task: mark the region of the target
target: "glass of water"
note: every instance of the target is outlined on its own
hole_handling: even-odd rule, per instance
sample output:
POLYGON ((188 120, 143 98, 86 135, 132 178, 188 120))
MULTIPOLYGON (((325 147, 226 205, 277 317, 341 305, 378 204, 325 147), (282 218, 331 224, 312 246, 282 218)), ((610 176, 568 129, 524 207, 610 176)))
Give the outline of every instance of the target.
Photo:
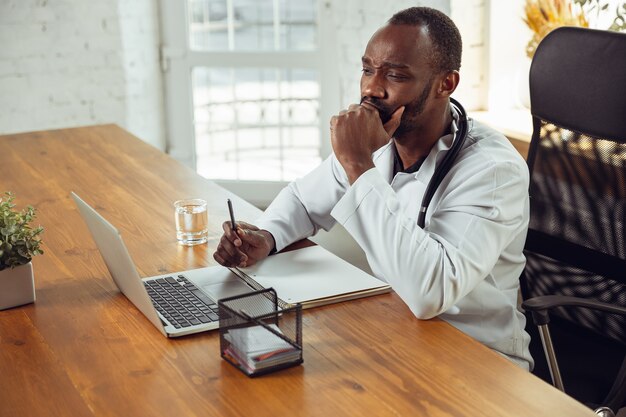
POLYGON ((208 239, 208 226, 207 201, 200 199, 185 199, 174 202, 175 212, 176 236, 179 243, 183 245, 190 246, 206 243, 208 239))

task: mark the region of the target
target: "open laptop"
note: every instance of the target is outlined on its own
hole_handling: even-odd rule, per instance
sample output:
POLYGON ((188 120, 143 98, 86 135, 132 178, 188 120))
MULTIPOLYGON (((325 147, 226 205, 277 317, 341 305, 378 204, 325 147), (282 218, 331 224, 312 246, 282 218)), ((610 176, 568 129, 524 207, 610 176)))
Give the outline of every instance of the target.
POLYGON ((115 283, 120 290, 165 336, 176 337, 219 328, 217 300, 227 297, 253 291, 253 289, 228 269, 220 266, 203 268, 144 278, 140 277, 118 230, 72 191, 71 195, 77 205, 82 216, 85 221, 115 283))

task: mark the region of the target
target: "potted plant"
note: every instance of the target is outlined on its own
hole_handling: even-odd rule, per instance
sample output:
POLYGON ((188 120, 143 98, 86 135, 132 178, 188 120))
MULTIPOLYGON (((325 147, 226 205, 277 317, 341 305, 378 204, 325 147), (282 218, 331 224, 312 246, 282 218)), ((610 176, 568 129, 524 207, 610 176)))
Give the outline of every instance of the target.
POLYGON ((33 207, 29 206, 21 211, 14 210, 14 197, 10 192, 6 192, 4 197, 0 197, 0 310, 34 302, 35 296, 33 273, 31 260, 33 256, 44 253, 40 248, 41 242, 40 237, 43 231, 41 226, 32 228, 30 224, 36 215, 33 207))

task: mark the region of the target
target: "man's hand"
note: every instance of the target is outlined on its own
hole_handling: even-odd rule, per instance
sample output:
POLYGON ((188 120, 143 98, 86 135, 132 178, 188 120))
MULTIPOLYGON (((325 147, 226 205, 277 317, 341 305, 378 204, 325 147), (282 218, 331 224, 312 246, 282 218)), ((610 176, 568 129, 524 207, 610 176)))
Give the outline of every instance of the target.
POLYGON ((400 124, 402 115, 404 111, 404 106, 396 109, 387 123, 383 125, 377 109, 372 105, 366 102, 361 105, 353 104, 346 110, 331 118, 331 142, 335 155, 347 173, 350 185, 362 174, 374 166, 372 159, 372 153, 387 143, 400 124))
POLYGON ((228 221, 223 223, 223 227, 224 233, 221 238, 216 251, 213 255, 214 259, 221 265, 229 267, 233 267, 237 266, 242 267, 250 266, 267 257, 275 245, 273 237, 267 230, 261 230, 256 226, 243 222, 236 222, 236 232, 231 228, 231 223, 228 221))

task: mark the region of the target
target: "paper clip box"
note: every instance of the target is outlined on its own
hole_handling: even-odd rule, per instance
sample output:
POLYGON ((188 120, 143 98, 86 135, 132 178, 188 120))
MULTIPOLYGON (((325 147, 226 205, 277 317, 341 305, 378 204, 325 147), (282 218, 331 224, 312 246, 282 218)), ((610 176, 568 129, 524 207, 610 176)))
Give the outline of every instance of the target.
POLYGON ((302 306, 298 304, 285 309, 278 309, 278 298, 273 288, 265 289, 222 299, 218 301, 220 322, 220 349, 221 357, 251 377, 276 371, 303 363, 302 348, 302 306))

